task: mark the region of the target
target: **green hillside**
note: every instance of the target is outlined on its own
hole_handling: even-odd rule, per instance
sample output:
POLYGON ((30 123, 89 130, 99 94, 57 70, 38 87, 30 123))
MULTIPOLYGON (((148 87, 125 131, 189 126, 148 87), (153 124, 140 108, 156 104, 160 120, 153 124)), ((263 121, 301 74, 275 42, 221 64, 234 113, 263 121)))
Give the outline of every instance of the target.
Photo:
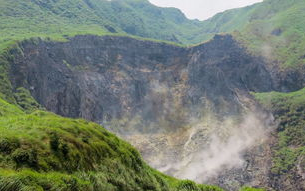
POLYGON ((195 39, 190 40, 193 42, 200 42, 211 38, 216 33, 233 33, 236 39, 240 40, 251 52, 266 57, 270 62, 279 63, 282 68, 293 67, 295 68, 305 64, 305 10, 305 1, 301 0, 264 0, 264 2, 255 4, 244 8, 229 10, 218 14, 211 18, 201 23, 201 29, 194 34, 195 39))
POLYGON ((199 21, 193 20, 188 20, 178 9, 170 8, 160 8, 151 4, 146 0, 115 0, 111 1, 103 0, 60 0, 56 1, 48 0, 0 0, 0 31, 1 35, 0 40, 2 43, 6 41, 38 36, 43 37, 49 36, 55 38, 61 38, 66 35, 87 34, 95 34, 100 35, 109 33, 113 33, 134 35, 142 37, 151 38, 176 42, 188 43, 187 37, 190 32, 199 28, 199 21))
POLYGON ((291 181, 294 177, 290 175, 298 171, 298 169, 304 169, 305 165, 305 97, 305 88, 296 92, 286 93, 273 92, 267 93, 256 93, 255 96, 258 101, 267 109, 272 111, 276 119, 279 123, 276 134, 278 140, 276 144, 273 149, 272 173, 277 177, 284 177, 283 179, 279 179, 280 182, 284 179, 291 181))
POLYGON ((144 163, 139 154, 132 146, 116 137, 97 124, 80 119, 67 119, 48 112, 37 110, 31 113, 27 113, 23 111, 17 106, 11 105, 0 98, 0 190, 6 191, 31 190, 29 191, 42 190, 69 190, 73 191, 80 190, 121 190, 132 191, 141 190, 145 191, 150 190, 176 190, 221 191, 222 189, 211 186, 197 185, 190 181, 179 181, 175 179, 164 175, 152 169, 144 163))
POLYGON ((170 41, 185 44, 196 44, 210 39, 217 33, 232 33, 252 51, 259 54, 262 54, 271 60, 282 63, 282 67, 303 65, 305 61, 304 49, 305 37, 305 27, 304 14, 305 2, 301 0, 266 0, 262 3, 257 4, 243 8, 229 10, 218 14, 211 18, 205 21, 189 20, 177 9, 173 8, 160 8, 153 5, 147 0, 115 0, 111 1, 103 0, 60 0, 56 1, 48 0, 0 0, 0 49, 5 47, 13 41, 31 37, 50 37, 54 39, 63 39, 68 36, 73 36, 79 34, 92 34, 103 35, 107 34, 118 35, 131 35, 153 39, 170 41))
POLYGON ((214 16, 211 18, 202 22, 201 25, 200 30, 193 32, 195 33, 191 36, 194 37, 189 41, 194 42, 200 42, 208 40, 212 38, 215 34, 220 33, 231 33, 237 30, 239 30, 243 29, 246 25, 250 23, 250 19, 253 11, 257 7, 261 5, 259 4, 254 4, 254 5, 242 8, 240 8, 224 11, 226 12, 219 13, 214 16))
POLYGON ((304 10, 305 6, 305 1, 301 0, 293 0, 289 1, 281 0, 265 0, 262 4, 258 4, 251 14, 250 21, 251 21, 241 32, 243 40, 248 47, 255 52, 263 55, 275 63, 280 63, 281 67, 285 68, 288 67, 296 67, 305 64, 305 19, 305 14, 304 10))

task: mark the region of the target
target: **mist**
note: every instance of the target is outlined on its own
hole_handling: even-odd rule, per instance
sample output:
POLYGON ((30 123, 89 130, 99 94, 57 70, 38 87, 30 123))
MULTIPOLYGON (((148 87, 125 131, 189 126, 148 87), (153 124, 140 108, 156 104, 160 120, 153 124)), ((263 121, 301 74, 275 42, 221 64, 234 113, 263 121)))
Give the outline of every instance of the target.
POLYGON ((228 170, 244 168, 247 164, 245 157, 246 152, 257 146, 263 144, 269 134, 276 125, 273 116, 255 106, 251 107, 254 103, 247 99, 247 95, 239 95, 237 99, 243 108, 240 113, 223 116, 214 112, 214 103, 204 96, 201 100, 203 102, 199 105, 183 105, 183 96, 181 96, 181 91, 185 91, 186 86, 174 86, 171 84, 163 83, 158 80, 152 80, 146 85, 148 92, 143 98, 144 103, 141 112, 134 113, 134 116, 125 118, 109 125, 121 130, 118 134, 123 138, 132 143, 141 153, 146 161, 155 168, 169 175, 182 179, 188 179, 193 180, 199 183, 208 183, 223 172, 228 170))
MULTIPOLYGON (((199 183, 205 183, 209 178, 216 177, 221 171, 228 170, 235 168, 240 168, 247 164, 244 158, 245 151, 250 149, 263 143, 272 129, 273 129, 275 125, 274 120, 272 115, 264 113, 251 113, 244 116, 242 122, 234 127, 233 120, 227 119, 220 128, 222 132, 214 132, 220 129, 215 129, 213 133, 209 135, 209 139, 205 145, 201 145, 197 151, 195 151, 191 154, 187 153, 184 157, 184 160, 167 166, 164 170, 175 169, 174 177, 193 180, 199 183)), ((185 142, 184 149, 185 151, 189 150, 187 148, 200 128, 199 126, 193 128, 189 136, 189 139, 185 142)))

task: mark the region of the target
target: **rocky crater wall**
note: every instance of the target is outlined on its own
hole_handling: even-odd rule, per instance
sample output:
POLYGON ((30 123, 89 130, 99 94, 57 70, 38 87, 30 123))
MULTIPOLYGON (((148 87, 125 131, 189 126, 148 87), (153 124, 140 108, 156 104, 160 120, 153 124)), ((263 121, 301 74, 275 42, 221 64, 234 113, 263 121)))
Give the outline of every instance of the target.
MULTIPOLYGON (((124 37, 116 37, 78 36, 66 42, 48 42, 40 40, 33 42, 24 42, 20 44, 23 54, 19 54, 12 65, 11 74, 11 80, 15 88, 22 87, 29 89, 36 100, 50 111, 69 117, 80 117, 100 123, 126 117, 133 117, 138 114, 147 121, 155 121, 177 112, 172 110, 176 110, 180 108, 186 109, 190 112, 208 107, 217 113, 223 115, 228 115, 240 112, 241 106, 238 94, 246 95, 248 91, 269 91, 273 89, 271 76, 266 69, 262 59, 248 55, 244 49, 236 43, 230 35, 216 37, 212 40, 204 44, 190 48, 184 48, 166 44, 140 40, 124 37)), ((175 116, 181 120, 186 116, 175 116)))
MULTIPOLYGON (((14 54, 14 59, 11 64, 10 76, 12 84, 15 89, 22 87, 28 89, 36 100, 48 110, 63 116, 75 118, 84 118, 102 124, 107 128, 128 140, 138 148, 149 163, 160 170, 172 175, 186 174, 187 170, 196 167, 192 160, 207 160, 197 153, 211 152, 216 155, 215 161, 222 157, 241 159, 238 166, 232 164, 231 160, 213 164, 222 170, 207 177, 203 177, 209 169, 203 168, 201 174, 192 178, 196 180, 220 185, 228 189, 233 190, 244 184, 269 187, 270 149, 271 141, 264 142, 262 137, 265 132, 257 135, 257 125, 266 127, 256 119, 245 121, 242 117, 259 110, 249 92, 265 92, 275 90, 289 91, 288 85, 293 82, 300 83, 294 76, 271 69, 263 59, 252 55, 229 35, 217 35, 210 41, 200 45, 187 48, 161 43, 122 37, 106 36, 102 37, 86 35, 73 37, 66 42, 43 41, 39 39, 25 41, 19 44, 21 50, 14 54), (241 143, 237 149, 233 150, 235 156, 217 156, 233 148, 227 146, 233 140, 241 143), (224 139, 214 153, 215 135, 220 136, 215 140, 224 139), (249 132, 243 131, 244 126, 250 126, 249 132), (233 134, 237 130, 242 133, 233 134), (183 160, 183 164, 176 163, 183 160), (258 135, 258 139, 252 138, 258 135), (160 163, 155 161, 165 161, 160 163)), ((270 121, 269 117, 264 116, 262 122, 270 121)))

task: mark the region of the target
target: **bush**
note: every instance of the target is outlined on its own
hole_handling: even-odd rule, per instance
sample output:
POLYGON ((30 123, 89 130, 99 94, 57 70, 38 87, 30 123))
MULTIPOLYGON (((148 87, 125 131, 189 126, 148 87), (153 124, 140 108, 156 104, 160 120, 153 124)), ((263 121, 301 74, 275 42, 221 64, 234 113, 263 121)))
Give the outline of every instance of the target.
POLYGON ((38 162, 37 151, 34 149, 25 149, 19 148, 13 152, 12 157, 15 162, 17 166, 17 168, 20 168, 22 166, 27 166, 31 168, 37 168, 38 166, 38 162))
POLYGON ((50 146, 53 151, 58 151, 59 145, 60 144, 59 140, 59 136, 55 133, 51 133, 50 138, 50 146))
POLYGON ((69 152, 69 147, 67 143, 61 143, 61 145, 60 149, 62 153, 64 156, 64 157, 68 157, 67 156, 69 152))
POLYGON ((16 149, 20 147, 20 143, 18 139, 14 138, 1 138, 0 141, 0 153, 9 154, 15 150, 16 149))

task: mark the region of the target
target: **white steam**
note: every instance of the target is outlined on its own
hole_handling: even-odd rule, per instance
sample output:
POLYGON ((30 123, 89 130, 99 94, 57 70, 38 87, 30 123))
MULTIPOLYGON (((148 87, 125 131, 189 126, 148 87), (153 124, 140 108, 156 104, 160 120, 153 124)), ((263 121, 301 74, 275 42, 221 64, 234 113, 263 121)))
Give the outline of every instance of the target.
POLYGON ((245 153, 255 147, 263 143, 267 136, 273 128, 273 117, 258 111, 254 112, 248 111, 256 108, 249 99, 240 96, 241 101, 240 105, 246 105, 243 111, 248 113, 243 116, 223 116, 219 118, 213 112, 213 106, 208 99, 203 97, 204 107, 199 109, 183 107, 182 98, 183 92, 187 87, 179 85, 169 85, 158 80, 151 80, 147 86, 150 92, 143 97, 144 107, 132 117, 127 117, 120 120, 112 121, 110 126, 121 130, 118 134, 131 142, 134 146, 140 150, 145 160, 151 165, 161 171, 178 178, 194 180, 199 183, 209 183, 210 180, 219 176, 222 172, 245 167, 246 161, 244 157, 245 153))
MULTIPOLYGON (((245 151, 250 149, 256 145, 262 143, 272 128, 273 116, 260 116, 251 114, 246 116, 240 124, 236 126, 232 126, 231 122, 227 122, 227 135, 220 135, 217 133, 213 133, 210 137, 209 142, 200 146, 197 150, 186 154, 183 158, 183 160, 170 165, 169 165, 161 170, 174 170, 174 176, 184 179, 190 179, 201 183, 206 181, 210 178, 215 177, 221 172, 225 170, 229 170, 235 168, 240 168, 244 166, 245 162, 243 156, 245 151)), ((198 127, 192 130, 189 137, 184 146, 186 152, 188 147, 195 138, 194 137, 199 130, 198 127)))

